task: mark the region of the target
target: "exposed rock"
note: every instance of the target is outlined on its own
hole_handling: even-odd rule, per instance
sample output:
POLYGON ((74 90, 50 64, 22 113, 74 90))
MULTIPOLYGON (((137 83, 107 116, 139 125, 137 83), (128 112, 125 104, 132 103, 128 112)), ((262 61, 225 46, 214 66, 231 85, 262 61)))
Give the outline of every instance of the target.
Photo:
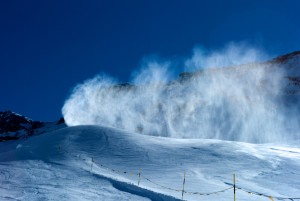
POLYGON ((8 132, 15 132, 19 130, 27 130, 29 131, 35 129, 40 128, 44 126, 44 123, 39 121, 34 121, 26 117, 10 111, 3 111, 5 112, 0 112, 0 134, 8 132))
POLYGON ((57 123, 58 124, 56 125, 61 124, 65 123, 65 121, 63 117, 62 118, 61 117, 57 123))

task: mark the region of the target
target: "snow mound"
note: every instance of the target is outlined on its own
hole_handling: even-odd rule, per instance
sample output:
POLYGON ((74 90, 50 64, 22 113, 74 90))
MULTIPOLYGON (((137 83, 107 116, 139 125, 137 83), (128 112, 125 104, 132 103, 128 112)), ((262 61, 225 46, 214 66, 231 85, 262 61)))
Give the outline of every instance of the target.
MULTIPOLYGON (((190 192, 208 193, 218 191, 232 187, 232 175, 236 173, 236 185, 244 189, 273 196, 292 197, 299 196, 300 182, 300 148, 294 145, 256 144, 219 140, 187 139, 176 139, 141 135, 107 127, 93 126, 77 126, 62 129, 39 136, 33 136, 25 142, 20 140, 2 143, 0 149, 0 179, 1 183, 0 194, 3 200, 15 199, 20 200, 109 200, 180 200, 183 192, 170 190, 161 186, 181 190, 183 186, 183 176, 186 171, 185 191, 190 192), (141 177, 140 184, 138 187, 138 175, 141 167, 141 177), (145 177, 155 183, 149 182, 145 177), (133 174, 124 174, 124 172, 133 174)), ((184 200, 231 200, 234 194, 231 189, 217 194, 205 195, 184 193, 184 200)), ((249 201, 267 199, 237 189, 238 200, 249 201)))

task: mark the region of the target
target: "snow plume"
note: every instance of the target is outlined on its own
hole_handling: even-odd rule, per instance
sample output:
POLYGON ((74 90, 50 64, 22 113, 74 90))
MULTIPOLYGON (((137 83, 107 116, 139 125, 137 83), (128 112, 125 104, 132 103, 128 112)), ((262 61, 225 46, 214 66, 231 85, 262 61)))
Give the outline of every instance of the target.
MULTIPOLYGON (((115 127, 143 134, 179 138, 206 138, 241 141, 258 143, 269 142, 280 142, 289 138, 286 134, 287 122, 293 122, 285 118, 284 111, 279 108, 278 99, 281 92, 284 74, 282 68, 270 63, 250 63, 233 67, 223 67, 230 65, 236 65, 253 61, 260 61, 265 59, 266 55, 255 49, 230 44, 225 49, 208 53, 198 48, 193 51, 193 55, 182 62, 183 69, 195 71, 181 74, 179 78, 170 82, 172 62, 159 62, 151 61, 133 74, 131 84, 117 84, 116 80, 107 76, 97 76, 75 87, 72 94, 66 101, 62 111, 66 122, 69 126, 80 125, 102 125, 115 127)), ((295 128, 295 124, 289 126, 295 128)))
POLYGON ((197 47, 193 49, 193 56, 185 61, 185 71, 193 71, 205 68, 213 68, 233 66, 243 64, 249 63, 253 62, 264 61, 270 57, 261 50, 253 47, 246 43, 234 43, 232 42, 225 46, 225 47, 218 50, 208 50, 202 47, 197 47))

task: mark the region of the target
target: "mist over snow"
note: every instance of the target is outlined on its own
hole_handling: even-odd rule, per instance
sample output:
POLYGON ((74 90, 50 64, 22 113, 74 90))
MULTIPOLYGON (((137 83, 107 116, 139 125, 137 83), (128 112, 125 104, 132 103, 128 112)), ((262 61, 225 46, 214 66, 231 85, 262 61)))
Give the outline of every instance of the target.
POLYGON ((87 80, 75 87, 70 97, 66 100, 62 110, 66 122, 68 126, 80 125, 101 125, 115 127, 142 134, 178 138, 207 138, 240 141, 257 143, 272 142, 288 142, 299 138, 299 110, 293 105, 285 108, 283 98, 286 84, 286 64, 278 64, 274 62, 261 62, 271 58, 267 54, 260 50, 244 44, 238 44, 231 43, 222 49, 214 51, 208 51, 203 48, 195 48, 191 56, 182 62, 182 74, 175 79, 172 66, 175 61, 160 61, 151 60, 132 74, 131 84, 118 84, 117 79, 103 74, 87 80))

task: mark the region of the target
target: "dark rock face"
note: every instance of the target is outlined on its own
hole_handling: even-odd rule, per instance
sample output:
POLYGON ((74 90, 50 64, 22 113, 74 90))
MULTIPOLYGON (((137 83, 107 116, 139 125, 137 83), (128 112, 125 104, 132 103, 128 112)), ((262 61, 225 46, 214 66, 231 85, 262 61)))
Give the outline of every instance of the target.
POLYGON ((5 112, 0 112, 0 134, 2 133, 11 132, 15 132, 19 130, 26 130, 30 131, 34 129, 40 128, 44 126, 44 123, 39 121, 33 121, 30 119, 10 111, 3 111, 5 112))
POLYGON ((295 51, 295 52, 281 56, 279 56, 274 59, 273 58, 273 62, 281 63, 285 62, 289 59, 295 56, 300 54, 300 51, 295 51))
POLYGON ((126 91, 133 90, 137 88, 138 87, 129 83, 118 83, 120 84, 116 84, 112 86, 111 87, 111 88, 117 91, 126 91))
POLYGON ((63 117, 61 118, 60 118, 58 122, 57 123, 57 124, 61 124, 65 123, 65 121, 63 117))

